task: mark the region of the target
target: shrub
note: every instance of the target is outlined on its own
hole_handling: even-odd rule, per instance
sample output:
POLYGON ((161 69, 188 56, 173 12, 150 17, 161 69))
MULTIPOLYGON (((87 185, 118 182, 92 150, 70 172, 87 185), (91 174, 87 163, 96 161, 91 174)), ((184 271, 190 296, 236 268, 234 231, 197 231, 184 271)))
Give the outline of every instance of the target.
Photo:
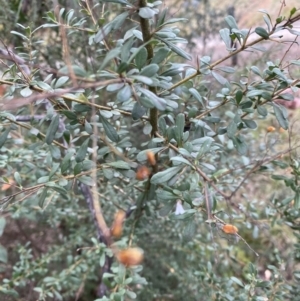
POLYGON ((73 9, 63 8, 48 12, 44 23, 35 29, 21 24, 12 33, 22 41, 22 47, 12 50, 4 45, 2 52, 8 62, 0 82, 7 87, 2 105, 0 144, 1 148, 2 188, 1 210, 6 213, 0 220, 0 231, 4 242, 0 247, 3 276, 0 292, 5 296, 37 300, 185 300, 296 300, 298 295, 299 227, 298 223, 300 202, 298 179, 299 174, 298 145, 284 102, 293 101, 293 94, 299 87, 299 81, 290 71, 291 66, 300 66, 299 58, 285 62, 285 54, 276 61, 261 62, 265 67, 251 65, 246 59, 243 72, 225 64, 228 59, 243 52, 262 50, 260 44, 275 43, 273 39, 278 31, 289 32, 297 38, 300 33, 292 27, 300 18, 299 12, 293 7, 288 15, 272 18, 266 11, 262 11, 265 26, 241 30, 232 15, 225 18, 227 26, 219 32, 227 50, 222 59, 213 62, 209 56, 195 58, 195 64, 187 63, 192 57, 182 46, 186 41, 178 36, 179 30, 175 23, 190 21, 169 17, 167 8, 160 9, 161 2, 115 0, 102 2, 92 6, 91 1, 82 1, 73 9), (17 226, 17 245, 13 245, 3 230, 11 230, 17 226))

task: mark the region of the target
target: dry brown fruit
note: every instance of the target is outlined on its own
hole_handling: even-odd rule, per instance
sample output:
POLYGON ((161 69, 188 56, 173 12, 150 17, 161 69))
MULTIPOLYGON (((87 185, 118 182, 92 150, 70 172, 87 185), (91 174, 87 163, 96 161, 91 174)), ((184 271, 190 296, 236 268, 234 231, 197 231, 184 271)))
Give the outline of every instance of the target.
POLYGON ((116 257, 119 262, 126 266, 130 266, 137 265, 141 263, 144 257, 144 253, 142 249, 138 248, 129 248, 127 249, 121 250, 117 252, 116 257))
POLYGON ((229 234, 236 234, 238 232, 238 228, 230 224, 225 224, 224 226, 223 224, 222 230, 224 233, 229 234))
POLYGON ((156 161, 155 154, 151 151, 147 151, 146 155, 147 157, 147 161, 148 159, 149 164, 153 166, 156 165, 156 161))
POLYGON ((150 171, 148 167, 144 166, 139 166, 141 167, 138 167, 136 174, 136 179, 140 181, 146 180, 150 175, 151 172, 150 171))
POLYGON ((115 214, 113 225, 112 223, 111 232, 111 234, 112 236, 117 238, 121 237, 123 230, 123 223, 125 219, 126 215, 126 213, 124 211, 120 210, 115 214))

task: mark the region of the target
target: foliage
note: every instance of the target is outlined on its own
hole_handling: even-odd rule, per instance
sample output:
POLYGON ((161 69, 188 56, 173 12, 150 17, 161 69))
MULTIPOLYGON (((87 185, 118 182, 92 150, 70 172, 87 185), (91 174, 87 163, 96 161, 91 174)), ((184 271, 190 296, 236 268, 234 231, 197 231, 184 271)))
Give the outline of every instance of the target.
POLYGON ((299 11, 292 7, 289 15, 272 18, 266 11, 262 11, 265 26, 241 30, 232 15, 225 17, 226 27, 218 32, 227 49, 222 59, 213 62, 209 56, 198 57, 194 66, 191 62, 192 56, 181 46, 187 41, 180 37, 176 23, 190 21, 180 18, 172 18, 160 2, 118 0, 95 2, 82 0, 73 10, 63 7, 47 12, 43 23, 38 26, 19 24, 11 33, 22 47, 11 50, 3 44, 7 63, 2 62, 3 75, 0 84, 6 87, 0 115, 1 177, 2 188, 0 230, 4 242, 0 246, 1 277, 0 294, 15 300, 134 300, 292 300, 297 300, 299 293, 299 212, 300 202, 298 144, 284 103, 294 99, 292 92, 298 90, 300 81, 291 75, 289 68, 300 64, 299 58, 285 62, 285 54, 277 60, 266 62, 263 68, 245 62, 245 74, 226 64, 226 60, 245 51, 261 51, 261 43, 272 43, 277 32, 282 30, 298 37, 300 33, 292 26, 300 18, 299 11), (4 233, 14 222, 17 226, 20 237, 13 249, 4 233), (265 127, 271 119, 277 127, 265 127))

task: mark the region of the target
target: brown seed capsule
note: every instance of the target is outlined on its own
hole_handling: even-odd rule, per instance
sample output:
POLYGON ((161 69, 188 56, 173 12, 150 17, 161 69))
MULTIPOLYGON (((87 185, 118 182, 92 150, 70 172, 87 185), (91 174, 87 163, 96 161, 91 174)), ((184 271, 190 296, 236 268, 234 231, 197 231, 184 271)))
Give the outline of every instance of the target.
POLYGON ((267 128, 267 132, 273 132, 277 129, 276 128, 272 126, 268 126, 267 128))
POLYGON ((146 180, 149 176, 150 175, 150 171, 148 167, 144 166, 139 166, 141 167, 138 167, 136 174, 136 179, 140 181, 146 180))
POLYGON ((116 257, 119 262, 126 266, 131 266, 140 264, 142 262, 144 255, 144 253, 142 249, 138 248, 129 248, 127 249, 121 250, 116 253, 116 257))
POLYGON ((156 165, 156 161, 155 154, 151 151, 147 151, 146 155, 147 157, 147 161, 148 159, 149 164, 153 166, 156 165))
POLYGON ((236 234, 238 232, 238 228, 230 224, 225 224, 224 226, 223 224, 222 230, 224 233, 229 234, 236 234))
POLYGON ((111 234, 112 236, 117 238, 121 237, 123 230, 123 223, 125 219, 126 213, 124 211, 120 210, 115 214, 115 216, 114 221, 111 228, 111 234))

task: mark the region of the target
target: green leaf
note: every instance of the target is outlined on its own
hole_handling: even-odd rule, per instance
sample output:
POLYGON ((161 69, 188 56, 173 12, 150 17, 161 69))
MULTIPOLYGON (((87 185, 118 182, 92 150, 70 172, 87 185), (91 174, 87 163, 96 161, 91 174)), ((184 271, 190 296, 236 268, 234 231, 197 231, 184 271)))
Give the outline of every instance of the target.
POLYGON ((247 155, 246 154, 248 150, 248 147, 242 136, 237 136, 232 138, 231 138, 235 147, 239 153, 239 154, 243 155, 247 155))
POLYGON ((151 133, 152 129, 152 124, 151 126, 150 122, 146 122, 144 125, 143 129, 143 133, 146 135, 149 135, 151 133))
POLYGON ((192 164, 186 159, 182 157, 177 156, 170 158, 171 161, 175 161, 183 163, 192 167, 192 164))
POLYGON ((62 174, 66 172, 69 169, 70 165, 70 160, 74 153, 74 152, 73 148, 72 150, 69 150, 64 157, 61 163, 61 172, 62 174))
POLYGON ((63 196, 67 196, 68 194, 67 190, 61 186, 56 184, 55 182, 49 182, 45 184, 45 187, 49 187, 59 193, 63 195, 63 196))
POLYGON ((283 175, 279 175, 273 174, 271 177, 272 179, 277 180, 289 180, 289 178, 288 177, 283 175))
POLYGON ((85 161, 81 162, 83 172, 84 171, 90 171, 92 169, 96 168, 96 166, 94 162, 90 160, 83 160, 85 161))
POLYGON ((20 91, 21 96, 26 97, 30 96, 33 92, 29 87, 27 87, 25 88, 20 91))
POLYGON ((265 29, 261 27, 257 27, 255 30, 255 31, 257 34, 265 39, 268 39, 269 38, 269 34, 268 33, 265 29))
POLYGON ((127 295, 129 299, 136 299, 137 296, 135 292, 128 290, 126 290, 126 295, 127 295))
POLYGON ((169 180, 176 175, 182 170, 183 166, 179 165, 181 166, 172 167, 165 170, 161 172, 159 172, 153 175, 151 179, 151 183, 154 184, 161 184, 168 181, 169 180))
POLYGON ((288 129, 288 115, 286 109, 282 106, 278 104, 272 103, 275 115, 276 118, 282 128, 286 130, 288 129))
POLYGON ((260 281, 254 286, 256 287, 260 287, 267 288, 272 287, 272 283, 269 281, 260 281))
POLYGON ((124 83, 113 83, 115 84, 111 84, 106 87, 106 90, 110 92, 114 92, 120 89, 124 86, 124 83))
POLYGON ((111 169, 106 168, 104 169, 103 170, 103 174, 105 178, 109 180, 113 178, 114 176, 114 171, 111 169))
POLYGON ((166 205, 159 210, 159 215, 162 217, 164 217, 168 215, 174 207, 174 202, 168 202, 166 205))
POLYGON ((100 65, 100 70, 105 68, 105 66, 115 58, 118 57, 121 51, 121 49, 119 48, 114 48, 108 52, 103 61, 101 67, 100 65))
POLYGON ((85 158, 87 151, 88 145, 90 138, 87 138, 82 144, 79 149, 75 157, 76 162, 82 162, 85 158))
MULTIPOLYGON (((128 16, 129 12, 125 12, 119 15, 113 20, 100 29, 95 36, 94 39, 95 42, 98 43, 102 42, 103 39, 107 37, 110 32, 116 29, 119 29, 122 25, 128 16)), ((113 2, 118 3, 127 4, 129 3, 125 0, 119 0, 107 1, 107 0, 104 2, 113 2)))
POLYGON ((293 101, 294 99, 294 95, 293 95, 289 93, 283 93, 279 95, 278 94, 278 99, 283 99, 289 101, 293 101))
POLYGON ((198 102, 203 106, 204 106, 203 100, 202 97, 198 91, 194 88, 190 88, 189 91, 198 102))
POLYGON ((225 17, 225 20, 231 29, 238 29, 238 26, 234 17, 230 15, 229 15, 225 17))
POLYGON ((61 157, 61 153, 59 148, 57 147, 59 146, 53 145, 49 145, 49 148, 52 158, 56 159, 60 159, 61 157))
POLYGON ((232 41, 230 37, 230 30, 227 28, 223 28, 225 29, 221 29, 219 32, 222 39, 225 44, 228 51, 233 50, 232 47, 232 41))
POLYGON ((300 193, 299 189, 298 189, 295 194, 294 201, 294 208, 296 209, 300 209, 300 193))
POLYGON ((5 143, 7 139, 8 135, 10 131, 10 127, 8 127, 0 136, 0 148, 2 148, 2 147, 5 143))
POLYGON ((164 147, 159 147, 157 148, 152 148, 144 150, 138 153, 137 157, 136 158, 139 162, 146 161, 147 159, 147 152, 151 151, 152 152, 155 154, 164 149, 164 147))
POLYGON ((136 80, 140 82, 150 86, 153 85, 153 80, 150 78, 145 76, 137 75, 132 75, 131 78, 136 80))
POLYGON ((157 95, 150 91, 141 87, 138 87, 138 88, 148 99, 158 110, 163 111, 166 109, 166 105, 167 105, 166 101, 162 98, 158 97, 157 95))
POLYGON ((176 125, 174 129, 175 130, 175 134, 178 145, 180 145, 180 147, 182 143, 182 139, 185 123, 185 115, 183 113, 179 113, 176 117, 176 125))
MULTIPOLYGON (((87 72, 81 67, 76 65, 71 65, 71 68, 75 75, 81 77, 85 77, 87 76, 87 72)), ((69 66, 66 66, 62 68, 58 71, 58 73, 63 74, 70 74, 70 71, 69 66)))
POLYGON ((53 91, 52 87, 46 83, 42 81, 37 81, 36 84, 41 88, 46 91, 53 91))
POLYGON ((242 287, 244 287, 244 284, 241 282, 242 281, 237 278, 233 276, 231 276, 230 279, 237 284, 242 287))
POLYGON ((217 73, 213 71, 211 73, 216 80, 222 85, 224 85, 228 82, 224 77, 217 73))
POLYGON ((291 60, 290 63, 295 65, 300 66, 300 60, 291 60))
POLYGON ((131 4, 127 2, 129 1, 124 0, 103 0, 103 2, 108 2, 120 4, 129 4, 127 5, 131 4))
POLYGON ((271 31, 272 29, 271 19, 270 19, 269 15, 263 15, 263 18, 268 28, 268 31, 271 31))
POLYGON ((77 175, 82 172, 82 162, 78 163, 74 166, 74 172, 73 170, 74 175, 77 175))
POLYGON ((4 230, 6 223, 6 219, 4 217, 0 217, 0 237, 1 237, 4 231, 4 230))
POLYGON ((222 71, 226 73, 234 73, 236 71, 235 68, 227 66, 217 66, 219 67, 215 67, 215 69, 222 71))
POLYGON ((49 181, 49 176, 43 176, 39 178, 38 177, 37 183, 40 184, 45 183, 49 181))
POLYGON ((235 96, 237 104, 241 104, 240 103, 242 100, 243 96, 243 92, 240 90, 239 89, 236 93, 236 98, 235 96))
POLYGON ((6 264, 8 260, 8 256, 7 249, 3 246, 0 244, 0 262, 2 262, 6 264))
POLYGON ((233 138, 235 135, 237 131, 237 126, 234 120, 232 120, 229 124, 227 128, 227 134, 229 138, 233 138))
POLYGON ((91 177, 83 175, 83 176, 78 177, 77 179, 82 183, 89 186, 95 186, 95 183, 91 177))
POLYGON ((282 200, 280 203, 279 207, 282 207, 287 205, 293 201, 294 199, 294 194, 293 196, 289 196, 282 200))
POLYGON ((293 275, 295 278, 296 279, 299 281, 300 279, 300 270, 295 270, 294 272, 293 270, 293 275))
POLYGON ((101 111, 100 113, 100 121, 102 124, 105 132, 107 136, 110 140, 114 142, 118 142, 119 141, 119 137, 117 132, 113 126, 101 115, 101 111))
POLYGON ((290 16, 291 18, 293 14, 294 15, 296 13, 297 9, 294 7, 293 7, 290 12, 290 16))
POLYGON ((60 165, 59 163, 53 162, 51 170, 49 174, 49 178, 51 178, 57 171, 60 165))
POLYGON ((126 85, 118 92, 117 96, 117 100, 121 102, 125 102, 125 101, 129 100, 132 94, 132 91, 130 86, 128 85, 126 85))
POLYGON ((167 48, 165 47, 161 47, 163 48, 159 48, 157 52, 155 54, 151 62, 152 63, 156 64, 160 64, 168 55, 170 52, 171 51, 167 48))
POLYGON ((116 161, 114 162, 106 163, 106 165, 119 169, 126 169, 126 170, 130 169, 130 167, 128 163, 124 161, 116 161))
POLYGON ((49 188, 45 187, 39 197, 38 203, 41 208, 43 209, 44 207, 44 202, 47 196, 47 193, 48 189, 49 188))
POLYGON ((291 34, 295 35, 300 36, 300 31, 298 31, 291 29, 288 28, 288 30, 291 34))
POLYGON ((77 120, 77 116, 74 112, 66 110, 62 110, 61 113, 65 115, 68 119, 73 120, 77 120))
POLYGON ((206 139, 208 140, 205 140, 202 144, 200 149, 197 155, 197 159, 199 159, 211 149, 212 140, 206 139))
POLYGON ((14 173, 14 178, 19 186, 22 186, 22 180, 20 174, 17 172, 14 173))
POLYGON ((69 79, 69 77, 67 76, 63 76, 59 78, 56 82, 54 86, 55 89, 59 88, 65 84, 69 79))
POLYGON ((10 31, 10 33, 14 34, 18 36, 19 36, 26 41, 29 41, 29 39, 24 35, 18 32, 14 31, 10 31))
POLYGON ((247 119, 242 119, 242 120, 248 128, 252 129, 256 129, 257 127, 257 125, 255 121, 247 119))
POLYGON ((258 114, 265 117, 266 116, 268 115, 268 112, 266 108, 262 106, 258 106, 257 109, 258 114))
POLYGON ((141 70, 140 75, 148 77, 152 77, 157 74, 158 70, 159 70, 159 66, 156 64, 151 64, 146 66, 141 70))
POLYGON ((185 228, 183 233, 183 237, 185 241, 190 241, 194 238, 196 231, 196 224, 194 220, 195 219, 191 219, 187 224, 185 228))
POLYGON ((145 65, 148 57, 148 53, 146 48, 144 47, 142 47, 138 52, 135 57, 135 62, 138 69, 142 69, 145 65))
POLYGON ((262 76, 258 67, 254 66, 250 66, 252 67, 250 68, 253 73, 261 77, 262 77, 262 76))
POLYGON ((145 19, 150 19, 157 13, 154 10, 148 7, 143 7, 139 9, 139 16, 145 19))
POLYGON ((140 40, 143 41, 143 36, 141 31, 137 30, 133 30, 132 32, 135 37, 140 40))
MULTIPOLYGON (((123 73, 127 68, 129 62, 128 61, 131 51, 134 41, 135 43, 135 38, 136 37, 132 36, 128 39, 127 39, 121 48, 121 49, 120 55, 122 63, 125 64, 122 68, 123 73)), ((121 73, 121 70, 119 70, 119 73, 121 73)))
POLYGON ((174 52, 178 55, 188 60, 192 60, 192 56, 172 43, 169 41, 165 39, 160 38, 159 36, 155 35, 155 37, 164 43, 174 52))
POLYGON ((278 166, 282 169, 285 169, 289 167, 289 164, 283 161, 279 160, 274 160, 270 162, 276 166, 278 166))
POLYGON ((143 116, 147 111, 148 110, 144 107, 138 102, 136 102, 133 107, 132 112, 132 118, 133 120, 137 120, 143 116))
POLYGON ((57 114, 52 120, 48 128, 46 135, 45 140, 48 145, 50 145, 54 139, 54 138, 59 126, 59 115, 57 114))

